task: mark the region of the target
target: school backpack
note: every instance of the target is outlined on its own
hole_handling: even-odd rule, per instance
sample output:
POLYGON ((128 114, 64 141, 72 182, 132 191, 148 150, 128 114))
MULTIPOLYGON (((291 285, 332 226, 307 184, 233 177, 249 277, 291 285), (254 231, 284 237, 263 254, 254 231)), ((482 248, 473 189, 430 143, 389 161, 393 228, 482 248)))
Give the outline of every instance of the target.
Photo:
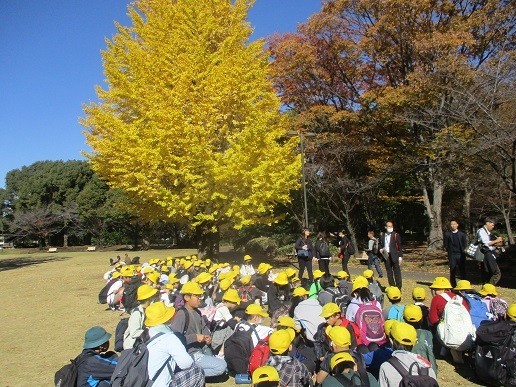
POLYGON ((388 314, 387 319, 393 319, 402 322, 404 322, 404 312, 405 306, 403 305, 399 305, 393 304, 389 310, 388 314))
MULTIPOLYGON (((126 318, 122 318, 117 325, 115 331, 114 349, 118 352, 122 352, 123 350, 123 345, 125 333, 127 331, 129 318, 127 316, 126 318)), ((141 313, 137 308, 136 310, 140 313, 141 313)))
POLYGON ((402 377, 402 378, 399 384, 400 387, 439 387, 437 381, 429 375, 429 367, 421 367, 419 363, 415 362, 411 364, 408 370, 402 364, 397 358, 393 356, 388 361, 396 370, 402 377), (417 374, 412 374, 414 365, 417 370, 417 374))
POLYGON ((356 254, 355 253, 355 247, 351 240, 348 240, 348 243, 346 247, 346 252, 350 255, 356 254))
POLYGON ((78 374, 78 368, 81 363, 85 361, 89 357, 93 355, 83 352, 74 359, 70 359, 70 364, 64 366, 55 373, 54 381, 55 387, 76 387, 78 374))
POLYGON ((254 326, 243 320, 235 327, 234 333, 228 338, 224 344, 224 355, 228 370, 237 374, 247 373, 249 366, 249 359, 254 346, 252 339, 253 333, 259 341, 259 336, 254 326), (244 325, 248 327, 248 330, 244 329, 244 325))
POLYGON ((331 255, 331 254, 328 243, 323 240, 321 240, 319 244, 319 256, 322 257, 330 257, 331 255))
POLYGON ((280 318, 284 316, 288 316, 289 314, 292 303, 290 301, 286 301, 285 303, 280 306, 280 307, 273 311, 271 318, 270 325, 270 327, 275 328, 279 319, 280 318))
POLYGON ((363 384, 360 376, 358 373, 354 373, 351 378, 352 379, 349 379, 342 374, 339 374, 333 375, 336 380, 343 386, 347 387, 358 386, 368 386, 368 384, 363 384))
POLYGON ((243 286, 238 289, 238 292, 240 296, 240 299, 244 302, 250 301, 254 301, 252 298, 251 290, 255 287, 251 285, 252 286, 243 286))
POLYGON ((516 324, 508 321, 492 321, 481 324, 477 331, 475 355, 474 365, 477 376, 481 381, 489 385, 501 385, 512 386, 516 385, 516 324))
POLYGON ((107 302, 107 300, 108 292, 110 288, 118 279, 116 278, 111 278, 106 284, 100 291, 98 295, 98 302, 101 304, 106 304, 107 302))
POLYGON ((340 309, 342 314, 345 315, 348 306, 351 300, 351 299, 348 295, 343 292, 342 292, 340 288, 328 287, 320 292, 320 293, 325 292, 329 293, 332 297, 332 301, 331 302, 336 304, 338 305, 340 309))
POLYGON ((470 308, 470 314, 472 322, 477 329, 483 321, 489 320, 488 311, 487 305, 483 302, 481 296, 473 293, 468 293, 470 294, 465 294, 466 300, 468 301, 470 308))
POLYGON ((119 352, 123 352, 123 347, 124 335, 126 331, 128 328, 128 322, 129 318, 127 316, 126 318, 122 318, 117 325, 115 331, 115 336, 114 347, 115 351, 119 352))
POLYGON ((468 311, 462 303, 462 297, 457 295, 452 298, 446 293, 442 293, 441 295, 447 302, 442 316, 437 328, 437 335, 445 347, 460 351, 470 349, 475 338, 475 326, 473 325, 471 317, 468 311))
POLYGON ((269 357, 270 352, 269 341, 269 335, 263 339, 258 341, 257 345, 252 349, 249 359, 249 363, 248 372, 251 376, 255 370, 260 367, 265 365, 269 357))
POLYGON ((505 319, 508 308, 508 304, 503 300, 497 297, 495 297, 490 299, 490 311, 489 311, 492 315, 494 321, 503 320, 505 319))
POLYGON ((141 281, 140 277, 132 277, 129 283, 125 286, 121 302, 125 308, 126 312, 130 313, 132 309, 138 306, 137 295, 137 288, 141 285, 141 281))
POLYGON ((372 252, 374 255, 378 254, 379 250, 379 242, 378 238, 373 238, 373 241, 372 252))
MULTIPOLYGON (((151 379, 148 373, 148 360, 149 354, 147 345, 165 333, 160 332, 145 342, 141 337, 137 339, 133 348, 122 351, 110 381, 112 387, 121 387, 125 386, 138 387, 147 387, 151 386, 165 368, 169 365, 170 356, 151 379)), ((174 373, 169 367, 169 371, 172 375, 174 373)))
POLYGON ((372 301, 374 302, 360 304, 355 316, 355 321, 360 331, 360 339, 363 344, 368 345, 373 341, 379 345, 386 343, 386 339, 384 329, 384 319, 382 311, 377 301, 372 301))

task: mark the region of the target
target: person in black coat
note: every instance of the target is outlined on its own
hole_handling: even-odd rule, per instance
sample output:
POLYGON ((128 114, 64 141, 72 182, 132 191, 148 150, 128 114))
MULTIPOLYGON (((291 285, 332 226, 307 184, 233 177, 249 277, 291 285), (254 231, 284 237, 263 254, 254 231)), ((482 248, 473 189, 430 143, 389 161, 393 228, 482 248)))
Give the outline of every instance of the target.
POLYGON ((314 256, 314 249, 312 243, 310 239, 310 232, 308 228, 304 228, 301 235, 295 243, 295 248, 299 266, 299 278, 302 280, 305 268, 307 269, 310 284, 313 280, 312 260, 314 256))
POLYGON ((379 244, 380 252, 384 259, 389 286, 395 286, 402 290, 402 279, 400 265, 402 258, 402 249, 401 238, 398 232, 394 231, 392 220, 385 223, 385 232, 381 233, 379 244))
POLYGON ((466 234, 458 229, 459 225, 456 220, 450 220, 450 230, 445 233, 444 238, 444 247, 448 254, 449 265, 450 269, 450 283, 455 288, 457 284, 456 281, 457 272, 460 272, 460 279, 466 279, 466 259, 465 250, 468 245, 467 237, 466 234))

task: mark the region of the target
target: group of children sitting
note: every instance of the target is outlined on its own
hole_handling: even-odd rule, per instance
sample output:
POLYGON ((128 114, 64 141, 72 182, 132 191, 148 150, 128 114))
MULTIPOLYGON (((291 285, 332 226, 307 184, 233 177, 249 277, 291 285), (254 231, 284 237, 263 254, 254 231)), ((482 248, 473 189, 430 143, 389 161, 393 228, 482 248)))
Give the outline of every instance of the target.
MULTIPOLYGON (((272 274, 272 265, 261 263, 255 270, 250 256, 246 255, 241 266, 202 260, 194 256, 177 259, 154 259, 141 265, 127 265, 119 262, 103 276, 107 282, 98 299, 114 310, 124 310, 129 316, 115 335, 115 350, 131 350, 144 342, 148 351, 148 377, 154 381, 154 386, 203 386, 206 381, 228 373, 234 376, 237 383, 251 383, 255 386, 346 386, 351 385, 396 386, 408 378, 416 378, 420 385, 437 386, 437 357, 451 355, 454 362, 459 364, 469 359, 475 347, 475 334, 490 321, 498 321, 515 328, 516 304, 509 305, 498 297, 497 288, 486 283, 477 294, 467 280, 459 281, 454 290, 447 278, 437 277, 430 286, 433 296, 429 306, 425 306, 426 292, 422 287, 414 288, 411 303, 403 304, 400 290, 394 286, 382 289, 369 269, 349 282, 348 272, 340 271, 334 276, 319 270, 314 270, 314 282, 305 287, 293 268, 272 274)), ((117 355, 109 350, 110 334, 100 327, 94 327, 86 332, 82 362, 78 367, 78 386, 106 386, 119 375, 117 355)), ((514 367, 506 366, 506 379, 516 378, 514 367)))

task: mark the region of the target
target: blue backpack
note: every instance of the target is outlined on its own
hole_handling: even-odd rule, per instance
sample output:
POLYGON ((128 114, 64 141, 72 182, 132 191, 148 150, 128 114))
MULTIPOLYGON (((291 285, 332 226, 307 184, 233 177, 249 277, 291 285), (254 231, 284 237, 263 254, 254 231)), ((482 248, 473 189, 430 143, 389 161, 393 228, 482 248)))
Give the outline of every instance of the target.
POLYGON ((387 318, 388 319, 393 319, 402 322, 404 322, 404 317, 403 317, 405 306, 403 305, 392 305, 388 313, 387 318))
POLYGON ((470 313, 473 324, 477 330, 482 321, 488 320, 488 309, 486 304, 482 300, 481 296, 477 294, 471 293, 464 294, 470 306, 470 313))

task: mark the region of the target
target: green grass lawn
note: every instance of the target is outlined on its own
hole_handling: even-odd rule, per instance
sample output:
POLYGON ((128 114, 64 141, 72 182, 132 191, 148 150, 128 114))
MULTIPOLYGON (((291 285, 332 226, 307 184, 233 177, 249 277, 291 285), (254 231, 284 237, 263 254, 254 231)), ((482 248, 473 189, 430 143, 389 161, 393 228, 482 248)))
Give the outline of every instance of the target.
MULTIPOLYGON (((0 349, 0 386, 52 386, 55 371, 78 354, 81 350, 85 330, 94 325, 101 325, 113 334, 120 317, 120 312, 105 311, 106 306, 97 304, 97 295, 104 283, 102 276, 109 268, 109 258, 114 257, 121 252, 110 251, 82 252, 68 252, 63 250, 56 253, 37 252, 23 254, 11 251, 3 251, 0 255, 0 282, 2 298, 4 305, 2 309, 2 331, 0 349)), ((460 371, 463 375, 454 371, 454 367, 443 361, 439 361, 439 382, 441 386, 470 386, 476 385, 469 380, 471 373, 460 371)), ((130 253, 131 256, 140 255, 142 262, 154 257, 181 256, 194 253, 194 250, 158 250, 130 253)), ((409 301, 411 292, 417 280, 405 280, 403 291, 404 300, 409 301)), ((516 293, 514 289, 500 288, 502 298, 512 302, 516 301, 516 293)), ((446 266, 434 266, 432 271, 445 273, 446 266)), ((235 386, 231 378, 228 382, 216 384, 220 386, 235 386)), ((353 265, 355 271, 364 267, 353 265)))

